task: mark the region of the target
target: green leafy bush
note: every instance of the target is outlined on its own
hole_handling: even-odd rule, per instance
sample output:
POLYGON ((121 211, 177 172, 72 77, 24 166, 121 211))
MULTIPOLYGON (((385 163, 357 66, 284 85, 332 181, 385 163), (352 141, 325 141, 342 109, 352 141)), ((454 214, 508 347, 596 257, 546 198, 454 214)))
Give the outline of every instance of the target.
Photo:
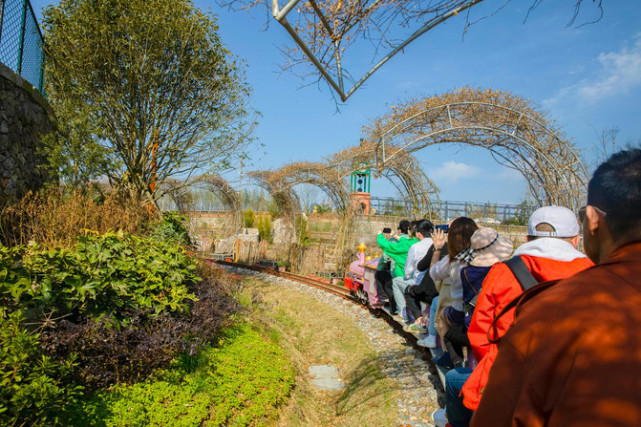
POLYGON ((9 248, 0 246, 0 369, 1 378, 0 425, 53 424, 63 404, 71 401, 80 383, 90 388, 102 387, 121 382, 131 383, 146 378, 157 369, 166 367, 181 354, 198 355, 203 348, 211 344, 221 328, 230 325, 239 304, 229 297, 223 283, 209 274, 207 280, 200 280, 196 274, 197 265, 181 246, 120 233, 108 233, 101 236, 91 234, 80 238, 74 250, 57 249, 47 250, 34 244, 9 248))
POLYGON ((44 355, 39 345, 39 334, 29 333, 23 326, 24 317, 19 310, 5 317, 0 317, 0 425, 49 425, 55 423, 61 409, 79 393, 79 388, 66 381, 74 365, 74 358, 70 357, 61 364, 44 355))
POLYGON ((163 212, 163 220, 153 225, 151 230, 150 237, 154 239, 172 243, 180 243, 191 246, 192 242, 187 229, 184 224, 189 219, 175 212, 163 212))
POLYGON ((204 423, 214 425, 248 425, 276 417, 276 408, 285 401, 294 383, 294 370, 280 348, 264 339, 247 324, 225 330, 217 348, 211 348, 196 358, 184 357, 171 369, 159 375, 158 380, 129 385, 119 385, 110 390, 98 391, 83 403, 74 405, 68 413, 68 423, 72 425, 138 425, 142 426, 153 425, 197 426, 204 423))
POLYGON ((130 313, 126 326, 115 328, 108 317, 91 318, 79 323, 74 323, 64 320, 60 321, 55 329, 47 329, 42 334, 42 346, 53 356, 60 360, 64 360, 72 354, 77 354, 76 381, 92 388, 105 387, 115 383, 125 382, 129 383, 146 378, 157 369, 166 367, 181 353, 196 355, 216 338, 221 328, 229 325, 239 308, 238 303, 229 297, 218 282, 212 278, 208 279, 192 284, 188 287, 198 298, 194 301, 188 301, 189 311, 184 313, 163 313, 157 316, 150 316, 142 310, 135 310, 130 313))
POLYGON ((110 316, 116 324, 126 323, 129 312, 137 309, 148 310, 152 316, 167 311, 186 311, 186 301, 196 298, 188 291, 187 284, 199 280, 194 273, 196 266, 181 246, 147 238, 140 238, 128 234, 111 232, 103 235, 88 235, 79 237, 75 250, 58 249, 45 250, 36 245, 7 248, 0 245, 0 310, 12 311, 22 307, 31 322, 42 322, 47 318, 65 316, 68 320, 75 321, 86 315, 94 317, 110 316))

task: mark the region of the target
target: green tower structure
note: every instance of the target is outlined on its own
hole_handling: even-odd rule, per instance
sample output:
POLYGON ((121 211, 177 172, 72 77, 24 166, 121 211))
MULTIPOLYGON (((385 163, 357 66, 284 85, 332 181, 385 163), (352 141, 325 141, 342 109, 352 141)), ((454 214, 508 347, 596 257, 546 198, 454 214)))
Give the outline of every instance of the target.
POLYGON ((351 173, 351 191, 361 193, 371 193, 371 169, 366 169, 364 170, 357 170, 351 173))

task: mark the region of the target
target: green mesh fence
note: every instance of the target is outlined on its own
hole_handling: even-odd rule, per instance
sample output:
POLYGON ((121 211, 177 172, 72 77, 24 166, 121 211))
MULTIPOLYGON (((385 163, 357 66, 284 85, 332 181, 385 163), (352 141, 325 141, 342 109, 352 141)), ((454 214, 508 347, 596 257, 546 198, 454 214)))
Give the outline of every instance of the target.
POLYGON ((42 48, 43 38, 29 0, 0 0, 0 61, 28 81, 41 92, 43 91, 43 76, 44 60, 42 48))

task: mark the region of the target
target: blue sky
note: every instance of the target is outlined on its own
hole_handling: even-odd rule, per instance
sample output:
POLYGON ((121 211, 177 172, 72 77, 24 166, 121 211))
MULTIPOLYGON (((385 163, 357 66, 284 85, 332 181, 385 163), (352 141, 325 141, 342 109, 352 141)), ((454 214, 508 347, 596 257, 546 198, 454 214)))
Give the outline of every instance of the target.
MULTIPOLYGON (((493 16, 473 25, 463 39, 464 17, 456 17, 424 35, 387 63, 338 109, 330 90, 324 83, 304 87, 305 82, 291 72, 281 72, 280 67, 286 60, 278 47, 293 43, 282 27, 268 15, 265 8, 233 12, 221 9, 213 0, 196 0, 196 6, 213 10, 219 17, 221 39, 234 54, 245 62, 247 80, 253 89, 250 105, 263 114, 254 136, 265 146, 256 152, 250 169, 273 169, 293 161, 313 161, 358 143, 364 125, 389 111, 390 106, 405 100, 441 94, 464 86, 501 89, 531 100, 548 113, 568 138, 584 150, 588 162, 593 160, 591 148, 603 128, 619 127, 618 142, 638 144, 641 138, 641 5, 638 1, 615 0, 604 3, 604 16, 598 23, 580 26, 598 14, 593 2, 587 0, 574 26, 568 27, 575 0, 546 0, 525 19, 532 0, 513 0, 493 16)), ((425 149, 416 154, 428 175, 440 186, 442 199, 517 203, 525 198, 526 186, 519 174, 497 164, 485 150, 442 145, 425 149)), ((488 0, 470 11, 472 21, 502 6, 505 0, 488 0)), ((387 183, 375 182, 372 187, 373 195, 394 196, 394 190, 387 183)), ((371 57, 358 53, 350 59, 357 71, 369 67, 371 57)), ((47 0, 31 0, 35 10, 54 2, 47 0)), ((231 181, 237 180, 237 172, 226 176, 231 181)))

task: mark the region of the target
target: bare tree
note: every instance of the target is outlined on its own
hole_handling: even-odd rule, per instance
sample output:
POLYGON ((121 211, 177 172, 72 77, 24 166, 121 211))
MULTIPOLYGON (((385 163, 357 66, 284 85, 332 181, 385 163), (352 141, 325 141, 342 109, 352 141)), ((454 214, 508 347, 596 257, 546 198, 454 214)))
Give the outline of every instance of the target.
MULTIPOLYGON (((233 8, 247 9, 262 5, 266 7, 277 21, 288 31, 296 45, 281 48, 287 59, 282 66, 283 70, 303 69, 302 78, 312 76, 312 84, 324 79, 338 95, 343 102, 387 61, 419 37, 450 19, 460 16, 465 20, 463 34, 467 32, 472 25, 493 15, 513 0, 504 0, 490 13, 474 19, 470 15, 471 8, 487 0, 290 0, 281 6, 279 0, 217 0, 221 4, 233 8), (356 51, 362 54, 368 48, 373 52, 371 58, 373 66, 360 77, 345 67, 347 52, 356 51), (347 83, 353 83, 350 89, 347 83)), ((574 24, 585 0, 573 0, 573 11, 568 25, 574 24)), ((593 0, 597 13, 596 22, 603 15, 602 0, 593 0)), ((531 0, 531 5, 528 11, 528 17, 544 0, 531 0)))

